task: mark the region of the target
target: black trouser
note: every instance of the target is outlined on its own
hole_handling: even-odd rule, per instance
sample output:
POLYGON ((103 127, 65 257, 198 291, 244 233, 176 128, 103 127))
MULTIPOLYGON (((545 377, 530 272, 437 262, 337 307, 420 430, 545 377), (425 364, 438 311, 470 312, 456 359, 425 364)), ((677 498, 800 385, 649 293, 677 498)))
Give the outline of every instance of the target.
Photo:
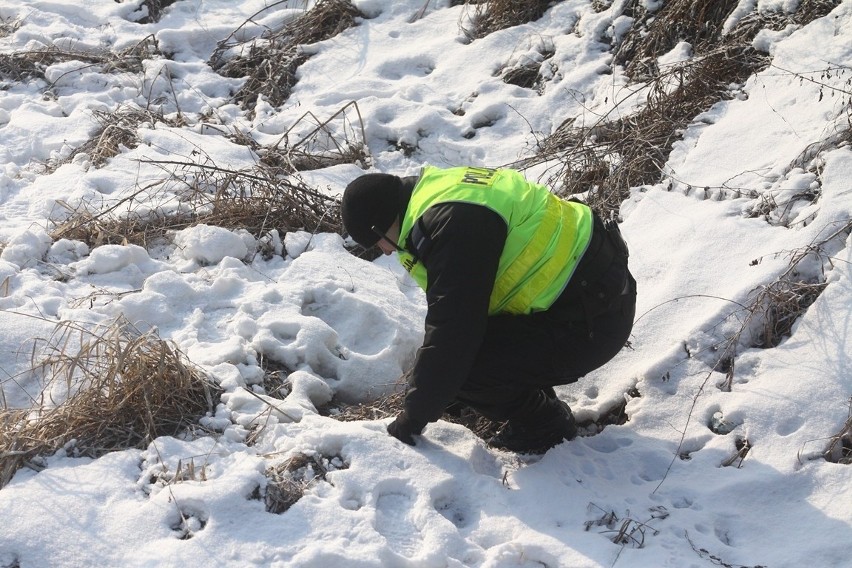
POLYGON ((595 265, 595 257, 584 258, 571 283, 578 283, 586 277, 594 276, 595 281, 586 280, 585 286, 569 286, 549 310, 530 315, 514 316, 496 316, 489 318, 486 334, 472 370, 457 398, 486 417, 496 421, 511 419, 520 422, 536 422, 559 410, 549 401, 553 396, 553 386, 572 383, 591 371, 602 366, 617 354, 629 338, 635 313, 636 284, 627 267, 626 249, 621 252, 598 220, 595 231, 595 239, 587 252, 605 260, 606 266, 595 265), (605 246, 614 248, 607 253, 605 246))

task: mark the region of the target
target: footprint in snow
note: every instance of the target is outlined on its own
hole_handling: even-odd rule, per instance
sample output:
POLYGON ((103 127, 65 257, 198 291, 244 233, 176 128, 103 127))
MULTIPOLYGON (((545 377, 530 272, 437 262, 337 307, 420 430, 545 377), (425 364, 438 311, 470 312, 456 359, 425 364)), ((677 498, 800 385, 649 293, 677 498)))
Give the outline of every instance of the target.
POLYGON ((419 529, 412 520, 412 507, 414 500, 412 493, 405 492, 389 492, 380 494, 377 499, 376 506, 375 528, 387 541, 389 546, 392 551, 406 557, 412 557, 416 555, 422 543, 422 536, 419 529))

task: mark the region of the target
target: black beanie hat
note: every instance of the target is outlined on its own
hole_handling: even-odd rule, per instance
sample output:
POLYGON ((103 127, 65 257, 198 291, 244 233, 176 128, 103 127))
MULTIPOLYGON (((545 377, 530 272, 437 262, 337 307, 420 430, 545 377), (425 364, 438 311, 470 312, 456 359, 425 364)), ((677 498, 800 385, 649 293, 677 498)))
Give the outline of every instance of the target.
POLYGON ((391 226, 399 215, 405 211, 408 196, 403 190, 402 180, 398 176, 381 173, 374 173, 360 176, 348 184, 343 195, 341 205, 341 214, 344 227, 350 236, 363 247, 368 248, 374 245, 380 236, 373 230, 374 225, 380 233, 385 233, 391 226))

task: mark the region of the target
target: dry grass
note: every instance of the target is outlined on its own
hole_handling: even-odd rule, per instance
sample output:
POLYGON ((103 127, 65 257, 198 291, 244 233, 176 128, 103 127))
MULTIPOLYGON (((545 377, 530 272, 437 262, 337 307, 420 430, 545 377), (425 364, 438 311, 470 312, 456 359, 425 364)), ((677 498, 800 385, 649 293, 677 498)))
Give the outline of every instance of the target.
POLYGON ((646 105, 637 113, 613 120, 606 117, 591 127, 576 127, 572 118, 565 122, 551 135, 540 143, 537 157, 528 164, 556 158, 561 164, 546 182, 553 187, 559 187, 563 196, 591 191, 588 201, 593 208, 607 216, 627 197, 630 188, 658 181, 674 142, 680 138, 682 130, 699 114, 724 97, 730 84, 741 81, 768 63, 768 58, 747 47, 735 48, 722 48, 690 62, 673 67, 650 82, 646 105))
POLYGON ((400 382, 395 387, 391 393, 372 401, 350 405, 345 405, 341 407, 339 412, 334 414, 334 418, 344 422, 353 421, 365 421, 380 420, 395 416, 404 409, 405 387, 405 382, 400 382))
POLYGON ((97 168, 104 166, 110 158, 117 156, 125 149, 133 149, 140 143, 137 132, 140 125, 146 125, 152 129, 157 122, 173 126, 182 125, 180 121, 165 118, 161 111, 153 111, 131 106, 123 106, 113 111, 93 110, 93 116, 101 126, 90 140, 72 151, 67 157, 51 162, 44 173, 48 174, 53 172, 61 166, 71 162, 81 155, 87 155, 91 165, 97 168))
MULTIPOLYGON (((394 417, 404 409, 405 388, 406 380, 402 378, 391 393, 372 401, 342 407, 333 417, 342 421, 366 421, 381 420, 394 417)), ((481 439, 487 441, 497 434, 504 423, 491 421, 466 405, 455 404, 442 416, 442 420, 464 426, 481 439)), ((626 395, 610 408, 602 412, 599 418, 595 421, 578 422, 578 426, 581 430, 581 435, 593 435, 602 431, 607 425, 619 425, 627 423, 629 419, 625 411, 628 399, 642 396, 637 388, 633 387, 627 391, 626 395)))
POLYGON ((737 468, 741 468, 746 457, 752 447, 751 443, 745 438, 739 438, 735 439, 735 447, 736 451, 730 456, 721 462, 721 467, 729 467, 734 466, 737 468))
POLYGON ((827 284, 823 282, 809 282, 777 280, 770 285, 763 288, 757 296, 755 303, 760 309, 762 313, 760 330, 753 342, 753 347, 769 348, 778 346, 784 338, 791 335, 793 325, 824 290, 827 284))
MULTIPOLYGON (((795 324, 825 289, 827 285, 824 274, 807 278, 802 275, 811 271, 803 266, 830 263, 832 256, 827 250, 852 234, 852 221, 847 221, 834 232, 809 245, 790 252, 790 260, 786 269, 770 283, 755 289, 747 304, 739 304, 740 308, 732 314, 740 318, 737 331, 713 347, 717 360, 712 370, 727 374, 725 380, 716 386, 721 390, 730 391, 734 382, 735 360, 738 349, 742 347, 772 348, 778 346, 783 339, 790 336, 795 324)), ((760 258, 752 262, 759 263, 760 258)))
POLYGON ((96 457, 113 450, 144 447, 157 437, 178 435, 205 413, 214 411, 218 389, 171 344, 158 338, 152 333, 140 334, 120 320, 105 329, 92 331, 73 323, 61 324, 45 346, 43 358, 33 362, 34 368, 43 372, 45 388, 32 411, 0 410, 0 487, 5 486, 20 467, 36 463, 38 459, 64 448, 71 454, 96 457))
POLYGON ((541 70, 548 60, 553 57, 555 51, 552 45, 543 45, 539 50, 540 57, 533 60, 526 58, 514 66, 506 68, 502 70, 502 80, 508 84, 513 84, 525 88, 531 89, 540 94, 544 92, 545 82, 541 70))
POLYGON ((469 26, 463 26, 462 31, 467 38, 471 40, 481 38, 500 30, 537 20, 543 15, 550 5, 555 3, 551 0, 492 0, 485 2, 475 2, 469 1, 464 3, 475 6, 468 13, 469 26))
POLYGON ((787 271, 769 284, 758 289, 747 305, 743 305, 736 314, 745 314, 737 331, 718 345, 713 346, 717 355, 712 371, 725 373, 725 379, 715 386, 725 392, 731 392, 734 383, 736 353, 743 346, 761 348, 776 348, 783 340, 791 335, 793 326, 816 300, 828 284, 823 281, 809 282, 796 279, 795 264, 791 264, 787 271))
POLYGON ((792 15, 780 13, 759 13, 755 10, 745 16, 729 34, 723 36, 724 23, 739 4, 739 0, 671 0, 664 3, 659 10, 648 14, 640 0, 632 0, 625 10, 625 14, 637 20, 614 53, 616 63, 624 66, 628 76, 637 79, 657 75, 656 58, 670 51, 678 42, 685 41, 691 44, 695 54, 702 54, 716 50, 723 43, 729 45, 746 45, 759 30, 767 27, 778 30, 790 24, 803 25, 827 14, 839 4, 841 0, 803 0, 792 15))
MULTIPOLYGON (((320 169, 341 164, 358 164, 364 167, 371 161, 366 147, 363 120, 357 103, 353 101, 346 104, 329 118, 322 121, 311 112, 306 113, 284 132, 275 144, 263 146, 249 135, 237 130, 228 136, 235 143, 249 147, 259 155, 261 166, 269 166, 269 172, 285 174, 320 169)), ((94 110, 93 115, 101 126, 89 141, 74 150, 65 158, 51 162, 44 173, 51 173, 64 164, 70 163, 82 154, 88 156, 91 166, 100 167, 125 149, 133 149, 139 144, 138 129, 144 125, 152 129, 158 123, 173 127, 179 127, 187 124, 179 111, 176 117, 166 117, 161 110, 131 106, 122 106, 112 111, 94 110)))
POLYGON ((54 240, 64 238, 86 242, 92 248, 99 245, 131 243, 143 246, 160 241, 172 232, 202 223, 232 229, 245 229, 257 238, 262 238, 275 228, 280 232, 303 229, 312 232, 341 232, 337 201, 297 181, 280 178, 272 168, 259 166, 247 171, 220 168, 214 165, 174 161, 157 161, 171 177, 145 186, 106 209, 94 212, 83 206, 73 207, 64 203, 68 216, 50 233, 54 240), (161 209, 136 211, 152 191, 170 195, 181 203, 164 203, 161 209), (167 184, 170 191, 162 191, 167 184))
POLYGON ((53 85, 66 75, 87 67, 98 66, 103 73, 132 72, 139 72, 143 70, 142 62, 147 59, 152 59, 162 56, 156 38, 152 36, 148 36, 135 45, 116 53, 107 50, 95 51, 81 51, 65 50, 53 47, 21 52, 0 54, 0 77, 4 80, 25 83, 34 79, 45 80, 45 70, 51 65, 62 62, 76 61, 81 63, 81 67, 73 71, 69 71, 53 81, 53 85))
POLYGON ((296 69, 310 57, 299 47, 331 38, 353 25, 361 13, 347 0, 320 0, 316 5, 302 15, 287 22, 278 29, 268 29, 258 37, 246 40, 238 39, 253 18, 248 20, 218 45, 209 62, 212 67, 225 77, 246 78, 246 82, 233 98, 245 109, 251 111, 259 97, 263 96, 271 106, 279 106, 287 100, 296 81, 296 69))
POLYGON ((656 536, 661 532, 650 523, 668 518, 670 514, 664 506, 654 506, 649 509, 650 517, 644 522, 631 517, 629 510, 623 519, 618 516, 615 511, 602 508, 595 504, 590 502, 588 507, 589 511, 596 510, 602 515, 598 518, 584 522, 585 531, 589 531, 594 527, 603 527, 599 534, 607 535, 610 541, 622 547, 643 548, 646 543, 646 536, 656 536))
POLYGON ((0 38, 9 36, 19 29, 21 22, 19 19, 9 18, 7 19, 0 19, 0 38))
POLYGON ((823 455, 827 461, 840 464, 847 465, 852 464, 852 399, 850 399, 850 409, 848 417, 844 424, 838 432, 830 438, 830 442, 823 455))
POLYGON ((704 53, 714 51, 721 37, 724 22, 739 3, 738 0, 672 0, 664 3, 659 10, 651 14, 647 13, 639 1, 633 0, 626 10, 626 14, 638 19, 615 52, 615 62, 625 67, 627 74, 634 79, 654 74, 656 58, 669 51, 680 41, 686 41, 692 44, 695 53, 704 53))
POLYGON ((289 377, 294 371, 282 363, 266 357, 261 353, 259 362, 260 366, 263 370, 263 380, 262 385, 265 393, 269 396, 283 400, 291 392, 292 386, 289 381, 289 377))
MULTIPOLYGON (((253 169, 233 170, 217 167, 208 156, 205 164, 194 161, 146 161, 162 168, 164 176, 141 187, 128 196, 104 208, 96 210, 86 204, 56 203, 61 208, 58 222, 51 235, 55 239, 66 238, 85 242, 92 248, 100 245, 130 243, 145 246, 166 240, 169 233, 202 223, 233 229, 245 229, 257 238, 264 238, 273 228, 282 233, 293 230, 306 230, 312 232, 341 232, 338 200, 288 175, 296 172, 352 162, 365 167, 371 161, 366 149, 363 121, 357 103, 349 102, 323 122, 312 113, 307 113, 282 134, 276 143, 264 147, 249 135, 236 130, 229 136, 233 142, 250 147, 259 157, 259 163, 253 169)), ((103 126, 94 137, 61 161, 48 165, 51 171, 85 153, 94 167, 99 167, 126 148, 134 148, 138 143, 137 129, 144 123, 151 127, 158 122, 177 127, 183 124, 181 117, 167 118, 161 113, 135 107, 124 107, 112 112, 96 111, 95 116, 103 126)), ((197 154, 204 157, 203 150, 199 148, 197 154)))
POLYGON ((662 169, 674 144, 694 118, 717 102, 730 96, 730 85, 740 83, 769 64, 769 57, 756 51, 751 45, 752 37, 762 28, 806 23, 827 13, 837 5, 837 0, 803 1, 796 13, 790 16, 752 14, 742 19, 734 30, 722 37, 722 26, 737 2, 733 0, 720 2, 683 0, 668 2, 650 19, 638 1, 633 1, 625 12, 640 20, 625 37, 616 54, 616 61, 624 66, 631 77, 644 80, 648 92, 646 104, 637 113, 613 118, 619 106, 590 126, 576 126, 574 118, 569 118, 550 136, 540 141, 537 156, 518 165, 523 167, 555 160, 558 165, 552 168, 546 182, 564 196, 587 192, 590 205, 606 216, 616 212, 632 187, 656 183, 662 178, 662 169), (662 70, 656 67, 656 58, 670 50, 679 40, 692 43, 694 56, 691 60, 662 70))
POLYGON ((300 453, 276 465, 268 467, 265 472, 267 479, 267 485, 264 499, 267 511, 276 514, 285 512, 300 499, 308 488, 321 481, 328 481, 327 475, 331 471, 347 469, 348 465, 343 459, 338 456, 327 457, 300 453))

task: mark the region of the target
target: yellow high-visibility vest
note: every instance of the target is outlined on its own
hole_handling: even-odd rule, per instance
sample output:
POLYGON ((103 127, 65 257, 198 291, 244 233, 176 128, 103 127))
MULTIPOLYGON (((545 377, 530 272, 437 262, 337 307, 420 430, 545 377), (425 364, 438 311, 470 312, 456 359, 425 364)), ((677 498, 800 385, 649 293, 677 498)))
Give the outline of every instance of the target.
MULTIPOLYGON (((438 168, 426 165, 414 189, 401 225, 399 242, 404 244, 416 222, 431 206, 441 203, 462 202, 485 206, 499 214, 507 224, 507 235, 489 305, 489 315, 506 314, 527 314, 549 308, 562 291, 574 272, 591 239, 593 217, 590 208, 584 204, 558 199, 545 186, 527 181, 520 172, 508 169, 491 169, 471 167, 438 168)), ((426 290, 428 280, 425 266, 407 252, 399 252, 399 260, 422 289, 426 290)))

